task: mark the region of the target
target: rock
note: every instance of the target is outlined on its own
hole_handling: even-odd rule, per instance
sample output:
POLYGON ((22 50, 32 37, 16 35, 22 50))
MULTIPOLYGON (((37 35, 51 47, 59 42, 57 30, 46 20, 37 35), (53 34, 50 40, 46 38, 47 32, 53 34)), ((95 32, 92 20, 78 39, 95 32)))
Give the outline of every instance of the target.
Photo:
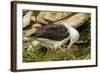
POLYGON ((24 44, 23 49, 26 49, 28 51, 32 50, 33 48, 32 44, 30 43, 32 42, 26 41, 28 42, 24 42, 23 44, 23 46, 24 44))
POLYGON ((50 12, 44 11, 42 11, 42 13, 41 11, 37 17, 37 21, 38 23, 47 24, 51 22, 59 21, 60 20, 72 14, 71 12, 52 12, 48 11, 50 12))
POLYGON ((89 19, 89 17, 87 13, 79 13, 77 14, 76 14, 71 17, 67 20, 65 20, 65 23, 67 23, 76 28, 80 26, 85 22, 87 22, 85 21, 89 19))
POLYGON ((43 11, 39 13, 36 19, 38 23, 46 24, 50 23, 44 19, 44 17, 46 13, 47 12, 43 11))
POLYGON ((45 19, 49 21, 54 22, 60 19, 61 19, 62 13, 61 15, 61 11, 60 13, 58 12, 59 13, 55 12, 46 12, 44 18, 45 19))
POLYGON ((87 13, 78 13, 72 16, 67 19, 61 20, 62 21, 55 22, 55 24, 60 23, 65 23, 70 25, 76 28, 82 25, 87 21, 89 20, 90 15, 87 13))
POLYGON ((24 30, 24 36, 29 36, 37 30, 36 28, 32 28, 28 30, 24 30))
POLYGON ((35 16, 31 16, 31 21, 36 22, 36 17, 35 16))
POLYGON ((26 13, 27 14, 23 16, 23 28, 24 28, 30 24, 31 15, 33 14, 33 11, 29 11, 26 13))
POLYGON ((42 25, 38 23, 36 23, 31 26, 35 28, 42 27, 42 25))
POLYGON ((70 15, 74 13, 68 12, 62 12, 62 18, 70 16, 70 15))
POLYGON ((43 27, 42 26, 42 25, 38 23, 36 23, 32 24, 32 25, 29 29, 25 29, 24 32, 23 30, 24 36, 29 36, 37 30, 37 28, 43 27))
POLYGON ((39 41, 35 40, 33 41, 32 42, 33 47, 34 46, 37 46, 41 43, 39 41))
POLYGON ((46 12, 44 16, 44 19, 52 22, 58 21, 64 18, 65 17, 70 15, 72 13, 67 12, 69 13, 65 12, 46 12))

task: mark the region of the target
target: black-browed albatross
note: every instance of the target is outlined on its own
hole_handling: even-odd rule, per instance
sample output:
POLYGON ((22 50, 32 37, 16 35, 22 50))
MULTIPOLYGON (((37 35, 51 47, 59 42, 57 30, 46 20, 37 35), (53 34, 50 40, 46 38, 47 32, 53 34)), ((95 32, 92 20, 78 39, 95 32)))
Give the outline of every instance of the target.
POLYGON ((69 40, 70 40, 69 44, 67 48, 68 50, 70 48, 72 44, 79 40, 79 32, 73 27, 67 24, 63 23, 58 23, 60 24, 50 24, 49 26, 49 24, 45 26, 38 29, 35 33, 31 34, 31 37, 34 38, 35 38, 42 41, 42 40, 46 40, 51 44, 52 44, 54 49, 61 48, 61 46, 67 43, 68 41, 69 40))

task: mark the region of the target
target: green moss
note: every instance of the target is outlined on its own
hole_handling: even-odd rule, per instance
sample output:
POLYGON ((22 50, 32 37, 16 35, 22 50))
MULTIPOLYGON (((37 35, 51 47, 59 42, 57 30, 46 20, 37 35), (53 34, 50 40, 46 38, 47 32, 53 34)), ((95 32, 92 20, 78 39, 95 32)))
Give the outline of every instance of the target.
POLYGON ((41 11, 35 10, 33 12, 33 16, 37 16, 40 12, 41 11))

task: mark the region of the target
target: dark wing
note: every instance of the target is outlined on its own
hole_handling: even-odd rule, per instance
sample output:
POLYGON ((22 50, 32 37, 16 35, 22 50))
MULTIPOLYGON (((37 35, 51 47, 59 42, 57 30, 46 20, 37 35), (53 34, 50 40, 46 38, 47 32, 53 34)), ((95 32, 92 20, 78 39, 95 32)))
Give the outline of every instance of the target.
POLYGON ((62 25, 53 25, 55 24, 51 25, 53 24, 42 27, 35 32, 35 33, 31 35, 31 37, 42 38, 50 39, 51 40, 60 41, 68 37, 69 35, 68 30, 62 25))

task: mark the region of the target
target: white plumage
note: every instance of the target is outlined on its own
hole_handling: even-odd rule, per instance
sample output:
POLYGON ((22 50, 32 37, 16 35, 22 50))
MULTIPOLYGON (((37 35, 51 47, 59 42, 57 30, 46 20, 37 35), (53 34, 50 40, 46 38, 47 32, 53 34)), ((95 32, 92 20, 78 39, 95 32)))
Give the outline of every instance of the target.
POLYGON ((78 31, 74 28, 71 26, 67 24, 63 23, 64 25, 68 30, 68 32, 71 34, 69 36, 70 42, 67 49, 69 49, 73 43, 74 43, 79 40, 80 36, 78 31))

